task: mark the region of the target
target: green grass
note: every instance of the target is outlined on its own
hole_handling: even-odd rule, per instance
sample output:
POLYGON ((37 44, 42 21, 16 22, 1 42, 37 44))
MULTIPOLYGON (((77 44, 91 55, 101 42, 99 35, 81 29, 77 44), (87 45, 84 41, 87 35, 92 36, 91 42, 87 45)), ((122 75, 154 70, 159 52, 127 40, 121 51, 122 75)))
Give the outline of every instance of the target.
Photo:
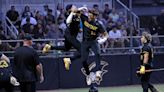
MULTIPOLYGON (((101 87, 99 88, 99 92, 142 92, 142 89, 140 85, 131 85, 129 86, 124 86, 110 87, 101 87)), ((51 91, 53 90, 49 91, 47 90, 45 91, 36 91, 39 92, 88 92, 89 88, 80 88, 76 89, 63 89, 55 90, 51 91)), ((164 84, 158 84, 154 85, 159 91, 160 92, 164 92, 164 84)))

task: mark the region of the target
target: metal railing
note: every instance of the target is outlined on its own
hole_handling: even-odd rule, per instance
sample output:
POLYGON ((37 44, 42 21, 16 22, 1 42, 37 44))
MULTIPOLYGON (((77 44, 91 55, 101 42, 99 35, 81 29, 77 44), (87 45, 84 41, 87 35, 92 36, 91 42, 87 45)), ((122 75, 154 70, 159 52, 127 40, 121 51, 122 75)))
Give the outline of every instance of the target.
MULTIPOLYGON (((122 55, 126 54, 130 55, 128 54, 138 54, 140 52, 141 44, 140 44, 136 47, 117 47, 109 48, 111 47, 103 48, 101 48, 101 52, 102 50, 105 49, 106 51, 107 52, 102 52, 101 53, 101 55, 118 55, 122 54, 122 55)), ((37 51, 39 54, 41 58, 47 58, 51 57, 49 58, 55 57, 53 58, 58 57, 66 57, 71 56, 74 54, 72 53, 76 51, 75 49, 71 49, 71 50, 67 52, 54 50, 49 50, 51 51, 47 54, 43 54, 42 51, 43 50, 37 50, 37 51)), ((33 39, 33 42, 36 43, 41 41, 46 43, 49 42, 55 41, 56 42, 65 40, 63 39, 33 39)), ((164 44, 163 46, 161 45, 157 46, 153 46, 154 50, 155 48, 155 53, 164 53, 164 44)), ((2 44, 4 43, 17 42, 22 42, 22 40, 1 40, 2 44)), ((0 51, 0 53, 9 54, 10 54, 9 57, 11 57, 12 59, 14 51, 0 51)), ((142 36, 133 36, 133 39, 140 40, 138 39, 142 36)), ((164 38, 164 36, 153 36, 153 38, 162 38, 160 37, 164 38)), ((125 36, 127 37, 122 37, 121 39, 129 38, 132 36, 125 36)), ((92 55, 93 55, 93 53, 89 54, 92 55)))
POLYGON ((13 24, 10 19, 6 16, 5 18, 6 20, 6 26, 9 31, 9 35, 14 39, 17 39, 18 37, 19 32, 18 31, 17 29, 13 24), (8 23, 9 23, 9 24, 8 25, 8 23), (9 27, 9 25, 10 25, 10 26, 9 27))
MULTIPOLYGON (((129 8, 119 0, 113 0, 116 2, 112 3, 115 5, 112 5, 116 8, 118 7, 114 4, 118 4, 122 6, 121 7, 125 10, 123 11, 126 11, 126 16, 128 17, 130 14, 130 18, 128 18, 132 21, 130 22, 133 22, 135 27, 138 29, 140 28, 140 21, 138 16, 129 8)), ((122 9, 121 8, 121 10, 122 10, 122 9)))

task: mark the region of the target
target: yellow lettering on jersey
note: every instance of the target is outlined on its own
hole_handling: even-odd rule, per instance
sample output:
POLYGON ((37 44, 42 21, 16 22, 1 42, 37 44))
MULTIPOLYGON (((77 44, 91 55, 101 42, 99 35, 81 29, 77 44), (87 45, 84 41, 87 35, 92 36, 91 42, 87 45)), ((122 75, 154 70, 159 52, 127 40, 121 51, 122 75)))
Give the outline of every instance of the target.
POLYGON ((84 21, 84 25, 90 29, 95 31, 95 29, 96 31, 98 27, 95 26, 90 24, 86 21, 84 21))
POLYGON ((1 60, 0 63, 0 68, 7 68, 9 66, 7 62, 5 60, 1 60))

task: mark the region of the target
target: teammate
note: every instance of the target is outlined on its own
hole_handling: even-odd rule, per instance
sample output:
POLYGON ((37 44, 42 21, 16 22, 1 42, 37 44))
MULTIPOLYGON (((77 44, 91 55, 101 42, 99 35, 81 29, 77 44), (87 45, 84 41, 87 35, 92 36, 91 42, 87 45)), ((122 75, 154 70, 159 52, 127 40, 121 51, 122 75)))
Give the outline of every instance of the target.
POLYGON ((152 68, 153 54, 153 50, 150 44, 151 42, 151 38, 152 40, 151 34, 147 33, 148 32, 143 32, 141 39, 141 42, 143 46, 142 47, 140 55, 141 61, 140 59, 141 65, 141 67, 139 72, 141 76, 141 83, 143 90, 143 92, 148 92, 148 88, 149 89, 153 92, 158 92, 150 82, 149 83, 151 72, 145 72, 145 70, 148 70, 152 68))
MULTIPOLYGON (((74 56, 70 58, 66 58, 62 59, 64 60, 66 70, 69 70, 69 65, 70 67, 71 61, 72 61, 78 58, 80 58, 81 43, 76 38, 78 34, 79 31, 80 33, 80 21, 81 21, 80 17, 80 13, 79 11, 75 11, 77 10, 76 7, 77 6, 72 5, 71 7, 71 11, 72 11, 68 17, 66 21, 67 25, 67 28, 65 32, 64 39, 65 37, 64 46, 51 46, 50 44, 46 44, 44 48, 43 49, 43 53, 45 53, 49 51, 50 49, 54 50, 53 49, 58 50, 69 51, 73 46, 77 51, 75 55, 74 53, 74 56)), ((79 10, 80 10, 84 8, 79 8, 79 10)))
POLYGON ((11 83, 10 82, 11 70, 9 66, 10 62, 9 58, 3 54, 0 53, 0 92, 2 88, 3 89, 4 87, 5 92, 13 92, 13 87, 11 83))
POLYGON ((101 44, 107 40, 108 36, 107 32, 106 32, 105 28, 100 21, 97 20, 98 12, 95 10, 90 10, 88 15, 89 15, 88 17, 82 14, 80 16, 81 20, 83 24, 83 40, 81 46, 81 60, 83 64, 83 66, 85 69, 86 73, 88 76, 87 80, 87 84, 90 85, 91 83, 91 78, 89 78, 90 72, 89 67, 88 69, 87 59, 89 55, 89 51, 90 49, 95 53, 96 65, 96 70, 95 68, 97 78, 98 78, 102 75, 101 74, 100 68, 101 70, 100 63, 100 52, 98 43, 101 44))

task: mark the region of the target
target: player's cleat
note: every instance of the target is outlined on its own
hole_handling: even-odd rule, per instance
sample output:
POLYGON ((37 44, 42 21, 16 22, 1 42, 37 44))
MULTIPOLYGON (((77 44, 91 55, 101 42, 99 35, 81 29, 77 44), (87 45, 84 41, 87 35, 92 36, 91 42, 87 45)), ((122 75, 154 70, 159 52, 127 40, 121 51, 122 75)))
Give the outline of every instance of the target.
POLYGON ((10 83, 14 86, 19 86, 20 84, 15 77, 11 76, 10 79, 10 83))
POLYGON ((153 88, 150 87, 151 92, 159 92, 156 88, 152 87, 153 88))
POLYGON ((94 86, 90 88, 89 91, 90 92, 98 92, 98 88, 94 86))
POLYGON ((64 58, 63 61, 64 61, 65 69, 68 70, 69 70, 71 62, 70 58, 64 58))
POLYGON ((51 49, 51 45, 47 44, 46 44, 43 49, 42 52, 42 53, 46 53, 51 49))
POLYGON ((95 73, 91 72, 86 78, 87 85, 91 85, 91 83, 95 81, 96 78, 95 73))
POLYGON ((96 79, 97 81, 101 79, 102 77, 102 71, 96 71, 96 79))

